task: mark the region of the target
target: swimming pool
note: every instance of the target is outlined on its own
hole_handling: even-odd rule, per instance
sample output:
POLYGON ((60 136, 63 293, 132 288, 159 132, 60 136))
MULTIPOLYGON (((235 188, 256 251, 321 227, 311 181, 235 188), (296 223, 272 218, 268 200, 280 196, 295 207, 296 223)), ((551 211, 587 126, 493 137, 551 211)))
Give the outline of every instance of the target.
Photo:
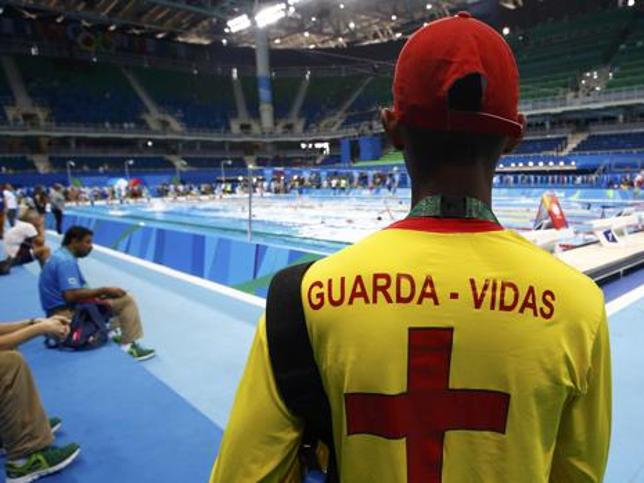
MULTIPOLYGON (((264 243, 288 246, 325 253, 333 252, 405 217, 410 207, 410 190, 402 190, 395 194, 372 194, 365 190, 346 194, 268 195, 252 197, 251 239, 264 243)), ((249 201, 247 195, 234 195, 217 199, 195 198, 188 200, 153 199, 148 203, 101 205, 70 208, 69 213, 155 225, 194 233, 217 234, 246 240, 249 230, 249 201)), ((567 191, 556 192, 569 223, 576 231, 575 238, 567 241, 575 246, 593 240, 588 223, 592 220, 613 215, 630 203, 629 201, 597 196, 597 192, 567 191)), ((493 200, 493 209, 504 226, 519 231, 531 230, 540 204, 541 190, 506 190, 496 190, 493 200)))

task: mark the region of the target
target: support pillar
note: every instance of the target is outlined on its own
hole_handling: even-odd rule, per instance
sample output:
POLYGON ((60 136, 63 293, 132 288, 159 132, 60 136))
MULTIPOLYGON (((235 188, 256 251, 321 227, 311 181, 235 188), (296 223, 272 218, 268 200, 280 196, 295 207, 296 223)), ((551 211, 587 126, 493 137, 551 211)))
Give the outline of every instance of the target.
POLYGON ((256 57, 257 80, 259 95, 259 108, 262 132, 273 132, 274 128, 274 109, 272 99, 272 90, 269 57, 269 46, 267 33, 264 29, 256 28, 256 43, 255 47, 256 57))

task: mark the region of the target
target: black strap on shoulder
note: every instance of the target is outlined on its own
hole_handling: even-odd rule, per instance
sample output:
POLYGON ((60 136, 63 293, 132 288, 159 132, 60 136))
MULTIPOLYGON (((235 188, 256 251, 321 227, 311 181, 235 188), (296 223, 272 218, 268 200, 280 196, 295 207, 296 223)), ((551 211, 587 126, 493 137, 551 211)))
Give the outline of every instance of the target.
POLYGON ((301 294, 301 286, 304 275, 313 262, 289 267, 279 272, 273 277, 268 293, 266 312, 266 325, 269 354, 277 387, 284 403, 291 412, 304 420, 305 427, 302 445, 315 449, 319 440, 323 441, 329 449, 329 467, 327 473, 327 481, 337 481, 330 405, 324 388, 308 334, 301 294))

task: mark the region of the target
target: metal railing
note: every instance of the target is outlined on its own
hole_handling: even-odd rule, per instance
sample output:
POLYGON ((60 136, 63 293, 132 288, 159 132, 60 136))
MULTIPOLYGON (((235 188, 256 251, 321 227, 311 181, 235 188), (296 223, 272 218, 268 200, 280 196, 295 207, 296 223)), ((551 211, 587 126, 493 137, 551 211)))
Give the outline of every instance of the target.
POLYGON ((526 101, 520 102, 520 110, 528 115, 532 113, 546 113, 549 111, 573 110, 593 107, 593 108, 605 106, 634 103, 644 103, 644 86, 638 86, 636 87, 614 89, 596 92, 586 96, 564 96, 526 101))

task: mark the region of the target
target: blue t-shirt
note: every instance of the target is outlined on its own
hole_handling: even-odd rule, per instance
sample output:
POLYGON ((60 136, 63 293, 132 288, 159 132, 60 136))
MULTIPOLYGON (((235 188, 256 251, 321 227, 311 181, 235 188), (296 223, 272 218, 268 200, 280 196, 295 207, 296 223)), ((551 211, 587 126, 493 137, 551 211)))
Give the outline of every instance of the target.
POLYGON ((41 272, 39 279, 39 290, 41 305, 46 314, 50 315, 54 309, 68 306, 63 295, 65 291, 84 288, 86 287, 86 282, 80 270, 77 259, 63 246, 53 254, 46 262, 41 272))

